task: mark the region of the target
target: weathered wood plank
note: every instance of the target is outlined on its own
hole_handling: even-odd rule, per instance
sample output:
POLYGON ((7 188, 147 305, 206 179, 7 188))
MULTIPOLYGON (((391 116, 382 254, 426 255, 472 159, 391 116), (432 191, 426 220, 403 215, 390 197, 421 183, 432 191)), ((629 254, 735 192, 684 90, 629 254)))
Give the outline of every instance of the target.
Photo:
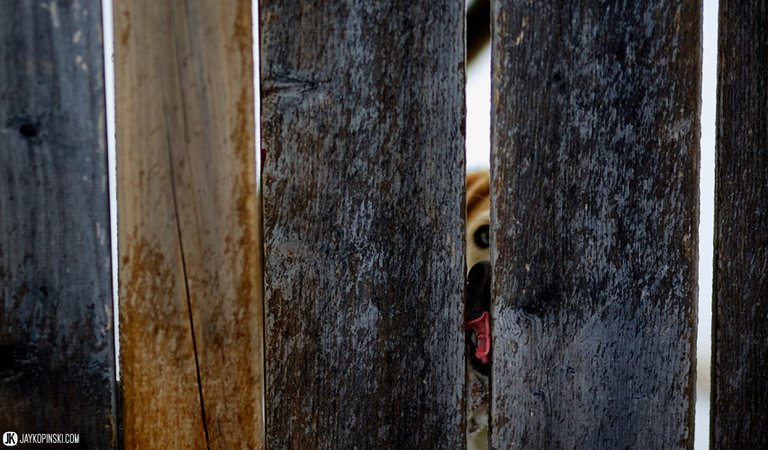
POLYGON ((735 1, 722 0, 720 4, 719 35, 715 245, 714 301, 711 448, 768 448, 768 386, 765 381, 768 370, 768 320, 768 190, 768 2, 764 0, 735 1))
POLYGON ((463 306, 464 261, 463 194, 464 188, 464 5, 462 1, 440 2, 347 1, 317 2, 267 0, 260 3, 260 31, 262 106, 262 146, 266 158, 263 169, 267 404, 267 443, 274 448, 461 448, 464 440, 463 417, 464 355, 463 306))
POLYGON ((83 448, 116 448, 117 427, 114 348, 103 68, 100 1, 94 0, 73 1, 0 1, 0 154, 0 433, 78 433, 83 448))
POLYGON ((692 448, 696 320, 701 2, 697 1, 545 1, 499 0, 494 5, 492 173, 492 260, 494 267, 494 358, 492 380, 492 446, 496 448, 692 448))
POLYGON ((263 448, 262 409, 262 318, 259 211, 256 195, 251 2, 247 0, 205 1, 120 0, 115 3, 117 122, 121 311, 121 365, 124 390, 125 448, 263 448))

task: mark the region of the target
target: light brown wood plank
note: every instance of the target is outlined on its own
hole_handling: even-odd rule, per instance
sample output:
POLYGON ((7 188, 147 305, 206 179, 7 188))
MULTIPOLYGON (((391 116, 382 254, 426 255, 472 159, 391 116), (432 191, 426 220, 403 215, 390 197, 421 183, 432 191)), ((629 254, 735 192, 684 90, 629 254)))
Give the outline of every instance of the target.
POLYGON ((258 199, 256 195, 251 7, 249 0, 208 1, 125 1, 117 1, 114 8, 116 60, 120 286, 121 290, 121 356, 126 448, 263 448, 262 413, 262 334, 261 265, 258 199))

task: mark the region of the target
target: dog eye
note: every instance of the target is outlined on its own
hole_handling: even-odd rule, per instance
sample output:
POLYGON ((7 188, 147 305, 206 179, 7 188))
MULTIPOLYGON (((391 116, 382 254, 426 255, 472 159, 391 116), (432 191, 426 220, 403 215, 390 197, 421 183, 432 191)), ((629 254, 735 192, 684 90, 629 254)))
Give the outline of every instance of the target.
POLYGON ((481 248, 488 248, 490 243, 489 238, 489 225, 486 224, 479 227, 475 232, 473 237, 476 245, 481 248))

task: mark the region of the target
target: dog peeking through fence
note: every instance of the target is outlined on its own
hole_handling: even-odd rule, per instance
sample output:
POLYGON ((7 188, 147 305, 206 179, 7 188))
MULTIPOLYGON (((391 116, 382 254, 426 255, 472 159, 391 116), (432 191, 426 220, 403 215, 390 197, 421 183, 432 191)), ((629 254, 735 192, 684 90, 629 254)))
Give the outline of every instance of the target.
POLYGON ((490 312, 490 217, 489 172, 485 170, 467 173, 466 248, 467 286, 466 292, 465 319, 467 331, 468 357, 467 428, 467 450, 484 450, 488 448, 489 377, 491 359, 490 312))

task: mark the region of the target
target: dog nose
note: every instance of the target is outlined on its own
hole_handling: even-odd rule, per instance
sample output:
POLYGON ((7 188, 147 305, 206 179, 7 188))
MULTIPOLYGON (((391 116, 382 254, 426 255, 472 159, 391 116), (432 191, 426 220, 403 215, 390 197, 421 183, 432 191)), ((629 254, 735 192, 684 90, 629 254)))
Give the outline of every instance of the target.
POLYGON ((484 260, 473 265, 468 274, 466 284, 465 327, 468 333, 467 340, 470 352, 470 358, 473 368, 484 375, 488 373, 491 360, 490 308, 491 274, 490 261, 484 260), (472 339, 472 332, 475 339, 472 339))

